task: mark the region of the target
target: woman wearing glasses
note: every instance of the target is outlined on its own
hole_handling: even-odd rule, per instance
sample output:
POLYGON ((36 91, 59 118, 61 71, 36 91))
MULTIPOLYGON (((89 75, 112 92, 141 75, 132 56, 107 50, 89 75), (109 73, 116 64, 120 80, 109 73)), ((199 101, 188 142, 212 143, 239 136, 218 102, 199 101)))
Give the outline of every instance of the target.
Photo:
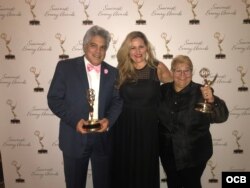
POLYGON ((167 176, 167 180, 168 188, 200 188, 201 186, 200 179, 205 168, 207 162, 212 155, 212 140, 209 128, 211 123, 221 123, 226 121, 229 113, 226 105, 224 101, 213 94, 213 90, 209 85, 203 86, 192 81, 192 76, 193 66, 192 62, 188 56, 180 55, 173 59, 171 65, 171 69, 173 77, 173 82, 164 84, 161 87, 161 91, 162 97, 159 110, 160 126, 160 156, 162 165, 167 176), (202 101, 206 100, 212 107, 212 111, 209 113, 202 113, 201 111, 195 110, 197 104, 202 101))

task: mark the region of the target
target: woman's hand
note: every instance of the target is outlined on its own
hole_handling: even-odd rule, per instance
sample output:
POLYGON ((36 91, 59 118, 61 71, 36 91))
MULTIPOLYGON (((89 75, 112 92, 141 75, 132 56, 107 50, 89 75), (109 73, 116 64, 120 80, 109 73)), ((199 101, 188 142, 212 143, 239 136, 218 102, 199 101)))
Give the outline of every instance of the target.
POLYGON ((214 98, 212 88, 208 85, 204 85, 206 86, 203 86, 200 88, 204 99, 209 103, 213 103, 214 102, 214 98))

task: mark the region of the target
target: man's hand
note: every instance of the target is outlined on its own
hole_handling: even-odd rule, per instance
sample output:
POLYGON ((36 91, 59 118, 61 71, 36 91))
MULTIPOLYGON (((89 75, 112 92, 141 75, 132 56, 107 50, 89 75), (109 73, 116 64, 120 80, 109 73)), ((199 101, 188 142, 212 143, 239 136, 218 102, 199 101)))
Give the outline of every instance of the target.
POLYGON ((100 129, 96 132, 104 132, 108 130, 109 124, 109 120, 106 118, 101 119, 100 121, 98 121, 101 125, 101 129, 100 129))
POLYGON ((87 132, 87 130, 83 128, 83 125, 87 125, 89 123, 83 119, 82 119, 77 123, 76 130, 76 131, 82 134, 86 134, 87 132))
MULTIPOLYGON (((88 125, 88 122, 83 119, 82 119, 77 123, 76 130, 76 131, 82 134, 84 134, 88 133, 88 131, 82 127, 84 126, 82 125, 88 125)), ((98 121, 98 123, 102 124, 101 125, 101 129, 100 129, 96 132, 104 132, 108 130, 109 124, 109 120, 107 118, 103 118, 103 119, 98 121)))

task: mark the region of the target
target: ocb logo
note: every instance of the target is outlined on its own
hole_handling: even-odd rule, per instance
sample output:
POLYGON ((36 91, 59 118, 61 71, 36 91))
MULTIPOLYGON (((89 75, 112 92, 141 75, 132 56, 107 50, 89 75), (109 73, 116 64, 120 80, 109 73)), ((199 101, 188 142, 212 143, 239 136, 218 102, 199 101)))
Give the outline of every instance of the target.
POLYGON ((249 188, 250 186, 250 172, 222 172, 222 188, 249 188))
POLYGON ((235 177, 231 176, 227 176, 226 178, 226 182, 229 183, 246 183, 246 176, 233 176, 235 177))

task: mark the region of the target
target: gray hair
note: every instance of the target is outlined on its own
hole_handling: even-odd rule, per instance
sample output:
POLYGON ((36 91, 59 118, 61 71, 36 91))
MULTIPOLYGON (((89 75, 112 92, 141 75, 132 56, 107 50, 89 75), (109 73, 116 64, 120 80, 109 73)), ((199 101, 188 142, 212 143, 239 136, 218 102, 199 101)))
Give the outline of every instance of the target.
POLYGON ((111 41, 111 37, 109 32, 103 28, 99 26, 95 25, 97 26, 92 26, 86 33, 83 39, 83 47, 87 45, 94 36, 99 36, 103 38, 104 38, 105 42, 106 49, 108 49, 110 41, 111 41))

